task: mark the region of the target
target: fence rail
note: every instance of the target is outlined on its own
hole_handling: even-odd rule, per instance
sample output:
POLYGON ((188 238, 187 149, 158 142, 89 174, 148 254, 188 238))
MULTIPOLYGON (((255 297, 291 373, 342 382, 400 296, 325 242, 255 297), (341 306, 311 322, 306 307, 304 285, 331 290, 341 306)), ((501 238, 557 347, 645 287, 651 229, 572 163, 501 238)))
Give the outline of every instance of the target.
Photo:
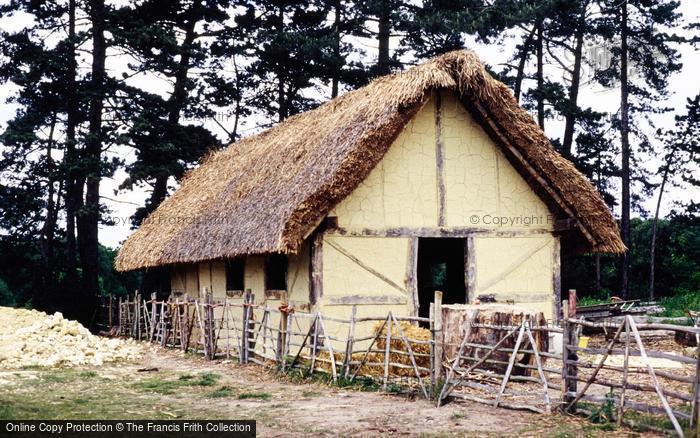
POLYGON ((595 323, 578 318, 565 301, 563 307, 565 314, 560 326, 544 326, 526 317, 503 326, 477 321, 477 310, 472 310, 463 324, 459 344, 445 344, 443 335, 441 293, 437 292, 428 318, 393 315, 357 316, 357 307, 353 306, 348 318, 325 315, 319 312, 299 312, 289 305, 283 292, 278 308, 256 303, 254 294, 247 290, 241 298, 214 300, 209 292, 203 298, 179 297, 158 301, 154 294, 147 300, 139 294, 118 301, 118 334, 204 355, 208 359, 234 359, 241 363, 253 363, 287 372, 294 370, 304 374, 323 373, 334 382, 370 378, 386 391, 407 387, 440 405, 447 401, 463 399, 508 408, 544 413, 557 409, 572 412, 614 406, 615 421, 620 424, 627 422, 625 413, 633 411, 667 418, 676 434, 698 433, 700 396, 699 359, 651 349, 644 345, 640 332, 647 330, 665 330, 700 335, 699 328, 662 324, 639 324, 630 316, 617 323, 595 323), (602 329, 609 334, 606 344, 589 346, 578 343, 583 329, 602 329), (654 359, 680 364, 678 370, 657 369, 654 359), (429 336, 413 334, 413 329, 419 322, 430 327, 429 336), (542 343, 543 337, 561 337, 559 353, 555 345, 542 343), (493 331, 493 336, 483 337, 485 331, 493 331))

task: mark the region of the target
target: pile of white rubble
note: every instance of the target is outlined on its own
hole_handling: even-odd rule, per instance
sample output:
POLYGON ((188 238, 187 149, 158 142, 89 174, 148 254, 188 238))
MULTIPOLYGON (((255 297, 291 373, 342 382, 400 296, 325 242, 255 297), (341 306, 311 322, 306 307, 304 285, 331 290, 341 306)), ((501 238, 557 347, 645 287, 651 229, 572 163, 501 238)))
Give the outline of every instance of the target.
POLYGON ((40 366, 44 367, 86 365, 102 365, 103 363, 122 359, 127 360, 139 358, 141 349, 133 340, 108 339, 94 335, 77 321, 65 319, 61 313, 51 315, 33 310, 0 307, 0 368, 13 368, 29 366, 40 366))

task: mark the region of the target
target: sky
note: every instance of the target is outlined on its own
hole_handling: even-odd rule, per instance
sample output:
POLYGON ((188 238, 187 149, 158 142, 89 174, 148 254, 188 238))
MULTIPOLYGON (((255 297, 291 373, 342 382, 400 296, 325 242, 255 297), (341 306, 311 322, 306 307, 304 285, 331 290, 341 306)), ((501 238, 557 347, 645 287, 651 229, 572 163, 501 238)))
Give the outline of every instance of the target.
MULTIPOLYGON (((103 179, 100 190, 103 203, 110 209, 109 216, 116 225, 101 225, 99 239, 102 244, 112 247, 118 247, 132 231, 129 218, 139 206, 143 206, 148 194, 148 187, 139 187, 131 191, 117 190, 127 175, 120 169, 113 177, 103 179)), ((700 81, 697 76, 700 71, 700 49, 684 46, 680 50, 683 69, 669 79, 670 98, 662 104, 673 108, 673 113, 655 116, 655 124, 661 128, 672 128, 674 112, 683 113, 686 99, 700 93, 700 81)), ((591 106, 594 110, 610 114, 616 113, 619 107, 619 88, 605 89, 595 84, 585 84, 581 91, 579 101, 582 107, 591 106)), ((467 41, 467 47, 475 51, 482 61, 497 71, 501 70, 520 39, 519 34, 513 33, 510 38, 506 38, 502 45, 488 45, 472 41, 467 41)), ((664 196, 661 213, 663 217, 672 208, 672 201, 700 200, 700 189, 690 190, 671 187, 664 196)), ((13 117, 17 108, 14 104, 3 103, 17 91, 8 85, 0 85, 0 130, 4 129, 8 120, 13 117)), ((170 89, 170 83, 156 78, 135 76, 131 80, 133 85, 142 86, 150 91, 167 95, 170 89)), ((685 22, 700 22, 700 0, 681 0, 681 9, 685 22)), ((604 66, 607 58, 606 48, 592 45, 585 48, 588 57, 597 60, 585 68, 590 72, 597 66, 604 66)), ((28 21, 22 17, 0 17, 0 30, 11 31, 26 27, 28 21)), ((251 118, 241 127, 244 137, 255 133, 268 121, 261 118, 251 118)), ((188 120, 187 123, 203 125, 222 139, 227 137, 226 132, 213 120, 188 120)), ((560 137, 564 127, 563 120, 554 119, 546 120, 545 132, 551 137, 560 137)), ((126 71, 128 59, 122 55, 109 58, 107 69, 113 72, 126 71)), ((127 147, 116 147, 107 151, 108 156, 118 156, 129 161, 134 161, 134 151, 127 147)), ((358 41, 371 58, 377 51, 373 40, 358 41)), ((643 164, 648 170, 654 172, 659 168, 660 160, 652 158, 643 164)), ((653 196, 645 200, 643 207, 648 212, 653 211, 656 201, 657 191, 653 196)), ((218 122, 226 126, 229 121, 225 114, 227 108, 221 108, 218 113, 218 122)), ((548 66, 549 74, 558 74, 554 66, 548 66)))

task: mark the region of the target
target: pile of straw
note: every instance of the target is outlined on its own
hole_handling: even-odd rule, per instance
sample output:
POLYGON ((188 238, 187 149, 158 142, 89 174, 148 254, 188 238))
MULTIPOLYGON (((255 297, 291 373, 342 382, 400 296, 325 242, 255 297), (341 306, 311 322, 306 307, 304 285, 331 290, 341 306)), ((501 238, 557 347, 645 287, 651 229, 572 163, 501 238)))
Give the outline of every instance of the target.
MULTIPOLYGON (((415 372, 406 346, 400 335, 400 330, 409 343, 418 367, 430 368, 430 345, 413 341, 430 341, 430 331, 424 328, 418 327, 402 320, 398 326, 392 323, 392 330, 389 361, 389 375, 395 377, 415 377, 415 372), (400 364, 411 368, 401 368, 392 364, 400 364)), ((372 351, 367 355, 365 348, 357 350, 352 353, 352 362, 360 362, 367 356, 365 361, 357 375, 376 377, 383 377, 384 367, 387 329, 386 325, 382 331, 381 336, 372 347, 372 351)), ((325 371, 331 373, 330 353, 321 346, 318 352, 316 367, 325 371)), ((334 351, 337 372, 341 374, 345 351, 334 351)), ((383 322, 378 322, 374 328, 375 336, 382 328, 383 322)), ((352 365, 351 374, 355 371, 358 365, 352 365)), ((427 372, 422 371, 421 376, 427 376, 427 372)))
MULTIPOLYGON (((415 372, 405 343, 402 339, 401 334, 405 337, 409 344, 414 355, 415 361, 418 367, 430 368, 430 345, 426 343, 418 343, 412 341, 429 341, 431 337, 429 330, 412 324, 405 321, 399 321, 398 326, 394 323, 391 328, 390 359, 389 373, 394 376, 411 377, 415 377, 415 372), (391 364, 399 364, 408 366, 411 368, 405 368, 393 366, 391 364)), ((386 339, 388 328, 386 325, 382 331, 381 337, 377 341, 376 346, 383 351, 386 347, 386 339)), ((384 353, 374 353, 378 356, 376 362, 384 362, 384 353)), ((380 330, 383 323, 378 323, 375 327, 375 334, 380 330)), ((423 372, 421 374, 428 374, 423 372)))

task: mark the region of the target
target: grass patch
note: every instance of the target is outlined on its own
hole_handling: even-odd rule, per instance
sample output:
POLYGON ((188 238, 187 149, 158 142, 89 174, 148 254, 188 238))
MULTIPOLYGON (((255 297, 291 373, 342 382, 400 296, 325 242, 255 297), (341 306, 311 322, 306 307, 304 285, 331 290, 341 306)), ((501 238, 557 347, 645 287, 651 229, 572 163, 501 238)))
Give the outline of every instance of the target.
POLYGON ((251 392, 249 393, 242 393, 238 395, 238 399, 253 399, 268 400, 271 398, 271 394, 266 392, 251 392))
POLYGON ((665 297, 660 300, 659 303, 665 310, 658 315, 664 317, 680 317, 687 316, 684 310, 696 310, 700 309, 700 291, 684 291, 683 293, 679 293, 673 296, 665 297))
POLYGON ((43 380, 53 383, 62 383, 66 382, 70 380, 68 376, 64 374, 56 373, 50 373, 42 376, 43 380))
POLYGON ((317 391, 303 391, 302 393, 302 397, 313 398, 311 397, 316 397, 321 395, 321 393, 317 391))
POLYGON ((133 386, 137 389, 148 392, 153 392, 161 394, 173 394, 177 389, 192 386, 214 386, 221 376, 214 373, 204 373, 199 375, 191 375, 187 374, 179 376, 176 380, 170 380, 159 377, 155 377, 137 382, 133 386))
POLYGON ((211 398, 224 398, 231 397, 233 394, 233 389, 227 386, 223 386, 210 393, 209 396, 211 398))
POLYGON ((212 386, 220 379, 220 375, 213 373, 204 373, 200 375, 194 382, 195 385, 200 386, 212 386))
POLYGON ((94 378, 98 376, 98 373, 94 371, 84 371, 79 374, 79 377, 84 378, 94 378))

